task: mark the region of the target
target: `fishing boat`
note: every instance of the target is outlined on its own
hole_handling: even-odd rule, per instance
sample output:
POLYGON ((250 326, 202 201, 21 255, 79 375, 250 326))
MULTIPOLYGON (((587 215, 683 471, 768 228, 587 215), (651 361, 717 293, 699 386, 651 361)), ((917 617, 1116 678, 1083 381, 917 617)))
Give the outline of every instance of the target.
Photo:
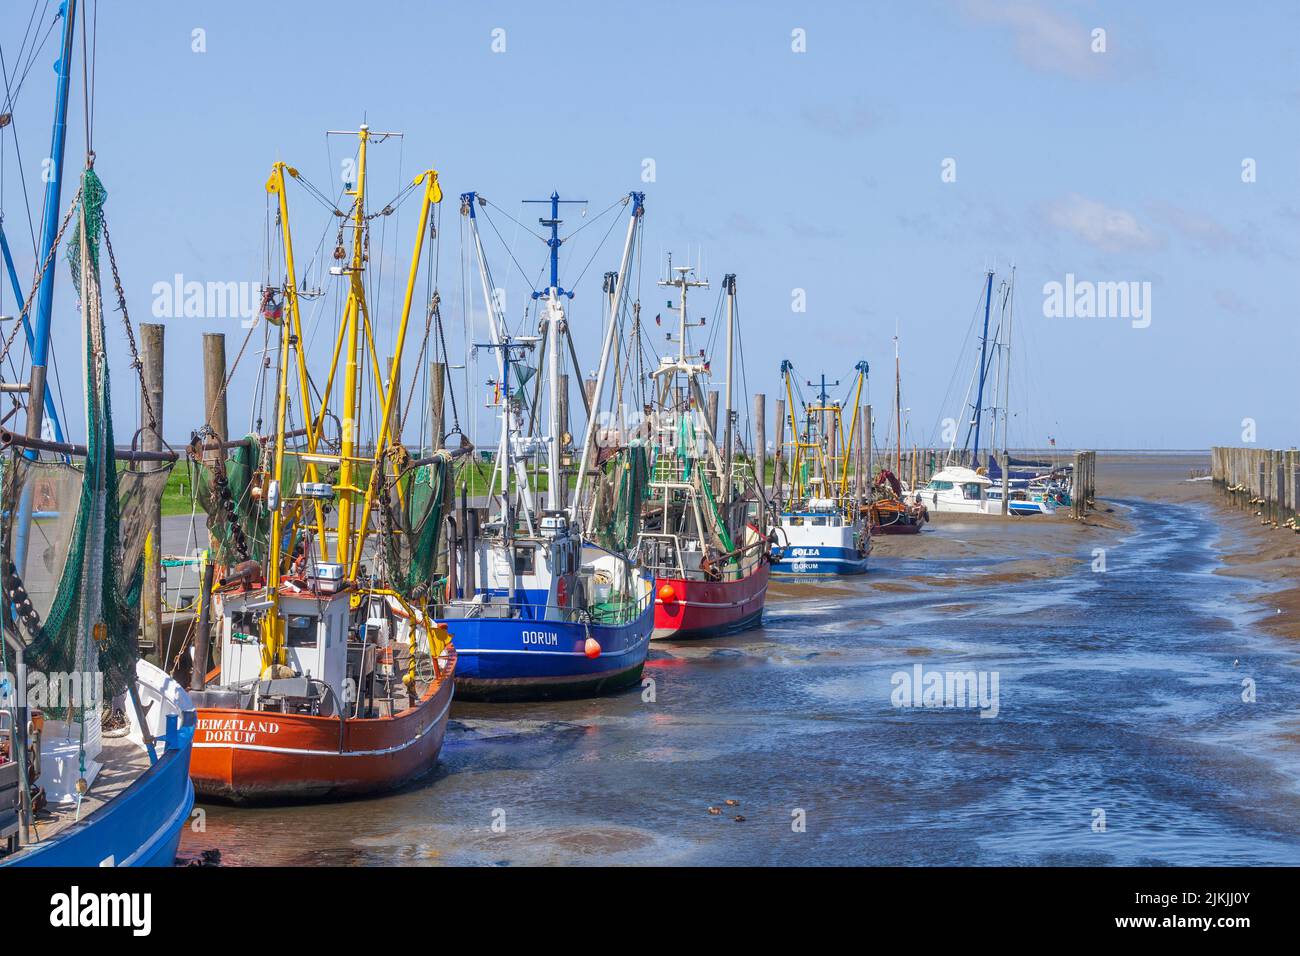
MULTIPOLYGON (((82 446, 30 437, 39 434, 41 370, 35 368, 28 386, 28 436, 0 430, 0 577, 0 866, 170 866, 195 798, 188 773, 196 713, 184 690, 163 672, 139 657, 137 638, 145 529, 140 520, 157 509, 175 454, 115 448, 98 265, 100 249, 108 236, 103 207, 107 194, 90 164, 63 227, 77 214, 69 254, 81 306, 87 442, 82 446), (29 506, 40 499, 44 517, 38 520, 29 506)), ((114 261, 113 270, 123 321, 130 336, 130 320, 114 261)), ((48 313, 37 312, 36 334, 48 334, 48 313)), ((53 255, 46 255, 43 275, 53 268, 53 255)), ((47 252, 58 244, 50 231, 47 252)), ((157 435, 155 421, 145 427, 157 435)))
MULTIPOLYGON (((289 181, 319 195, 292 166, 276 162, 266 186, 276 205, 284 274, 268 287, 261 316, 275 345, 274 422, 271 433, 231 442, 217 441, 206 424, 195 436, 190 455, 204 479, 201 495, 217 557, 210 615, 218 622, 218 667, 208 674, 208 636, 201 631, 195 652, 197 724, 191 773, 200 798, 243 803, 352 797, 392 789, 427 774, 435 765, 444 739, 457 665, 456 650, 430 610, 441 532, 452 495, 454 460, 470 451, 466 446, 416 458, 399 442, 400 423, 405 417, 398 386, 412 305, 433 210, 442 198, 436 170, 425 170, 384 211, 411 195, 421 196, 418 226, 387 379, 381 379, 367 290, 369 267, 368 149, 396 135, 363 127, 346 135, 357 144, 356 179, 343 191, 352 201, 334 212, 342 223, 330 272, 347 286, 329 371, 323 385, 313 380, 306 353, 288 202, 289 181), (369 407, 376 432, 368 442, 361 432, 362 410, 369 407), (341 417, 336 417, 333 385, 342 359, 341 417), (325 431, 329 421, 339 422, 337 436, 325 431)), ((436 288, 428 306, 431 321, 437 314, 436 288)))
POLYGON ((454 564, 440 615, 458 651, 457 692, 464 699, 498 701, 590 696, 613 691, 639 681, 646 658, 653 619, 653 579, 634 562, 635 530, 647 475, 647 451, 643 443, 619 441, 600 429, 597 415, 610 355, 619 339, 626 300, 627 276, 641 232, 645 197, 634 191, 622 200, 629 217, 618 279, 605 282, 611 298, 597 387, 592 397, 572 494, 564 464, 575 450, 568 428, 568 376, 562 372, 564 350, 577 361, 565 307, 575 294, 559 285, 561 198, 553 192, 541 224, 549 230, 549 284, 532 295, 539 334, 511 333, 479 231, 479 218, 488 214, 489 201, 474 191, 461 196, 461 209, 487 312, 489 341, 475 346, 489 353, 495 372, 488 404, 498 415, 499 429, 488 487, 488 508, 471 507, 463 487, 455 523, 454 564))
MULTIPOLYGON (((115 446, 101 278, 101 250, 107 250, 124 338, 135 352, 135 336, 109 234, 105 210, 107 194, 88 148, 77 194, 60 221, 68 106, 79 3, 67 0, 51 15, 50 33, 62 18, 49 177, 45 178, 44 211, 31 291, 24 297, 0 214, 0 248, 20 312, 0 344, 0 363, 16 377, 0 387, 26 415, 25 431, 0 429, 0 866, 109 867, 171 866, 195 798, 188 773, 196 713, 183 688, 139 654, 140 601, 148 520, 156 512, 176 454, 136 447, 163 444, 138 361, 142 425, 130 449, 115 446), (53 303, 59 246, 66 236, 67 259, 80 308, 80 332, 56 337, 79 351, 84 397, 85 445, 67 442, 59 413, 64 408, 45 372, 54 358, 53 303), (24 364, 14 346, 20 329, 31 364, 25 381, 17 381, 24 364)), ((88 85, 93 83, 93 60, 84 67, 88 85)))
POLYGON ((650 376, 653 393, 650 403, 654 458, 639 538, 640 557, 655 575, 655 640, 683 640, 723 636, 758 626, 763 618, 771 561, 766 499, 747 459, 735 452, 738 444, 733 411, 737 308, 735 275, 724 276, 726 357, 721 446, 718 442, 716 416, 708 415, 705 389, 712 367, 701 348, 697 353, 690 343, 690 330, 704 324, 689 321, 688 296, 691 289, 708 287, 707 280, 696 277, 692 266, 673 267, 669 257, 668 276, 658 284, 677 291, 677 354, 663 356, 650 376))
POLYGON ((846 434, 843 419, 843 403, 831 397, 829 389, 838 385, 821 375, 817 392, 811 401, 802 401, 791 362, 783 360, 781 368, 791 430, 790 491, 780 512, 776 532, 780 556, 773 567, 773 574, 798 576, 851 575, 866 572, 870 547, 870 524, 850 489, 850 468, 858 430, 858 409, 869 368, 865 361, 857 363, 855 380, 850 387, 854 408, 846 434), (801 422, 796 409, 802 408, 801 422))

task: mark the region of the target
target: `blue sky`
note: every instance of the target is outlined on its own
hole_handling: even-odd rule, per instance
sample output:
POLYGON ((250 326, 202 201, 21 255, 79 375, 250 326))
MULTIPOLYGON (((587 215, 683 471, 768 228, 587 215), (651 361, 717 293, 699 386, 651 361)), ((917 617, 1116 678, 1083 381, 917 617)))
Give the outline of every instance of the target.
MULTIPOLYGON (((737 273, 749 389, 777 393, 779 361, 846 381, 859 358, 872 363, 872 396, 881 415, 890 406, 894 325, 900 327, 911 436, 924 445, 960 398, 976 358, 967 336, 986 268, 1017 269, 1013 444, 1177 448, 1240 443, 1242 418, 1255 418, 1261 444, 1286 447, 1300 435, 1300 406, 1293 398, 1300 245, 1300 6, 1287 2, 1233 4, 1067 2, 769 3, 498 3, 232 3, 106 3, 98 18, 94 143, 133 318, 147 321, 157 281, 261 281, 268 168, 280 157, 320 184, 336 181, 342 146, 327 151, 323 130, 370 126, 407 133, 376 156, 376 199, 425 166, 438 168, 447 193, 439 283, 459 340, 459 243, 454 196, 474 188, 520 219, 537 215, 517 202, 558 191, 590 200, 593 215, 629 189, 646 190, 644 302, 662 304, 651 282, 661 252, 701 254, 714 289, 695 300, 711 316, 723 272, 737 273), (1150 282, 1150 320, 1044 318, 1043 285, 1070 275, 1095 282, 1150 282), (793 289, 806 290, 807 312, 791 311, 793 289), (792 51, 792 30, 806 31, 806 53, 792 51), (205 30, 206 53, 192 52, 193 29, 205 30), (1242 160, 1255 160, 1256 182, 1242 182, 1242 160), (655 182, 641 182, 643 159, 655 160, 655 182), (491 51, 495 28, 505 30, 506 52, 491 51), (1094 29, 1105 29, 1105 53, 1092 52, 1094 29), (941 180, 942 162, 955 159, 956 181, 941 180)), ((47 151, 55 36, 26 79, 4 138, 3 212, 25 286, 33 272, 13 135, 16 126, 35 215, 40 161, 47 151)), ((198 342, 203 331, 227 331, 232 358, 244 334, 236 319, 167 318, 167 437, 182 440, 202 417, 198 342)), ((596 361, 600 273, 617 266, 617 240, 610 240, 580 283, 572 317, 585 365, 596 361)), ((69 411, 78 419, 76 304, 63 275, 56 297, 56 341, 69 411)), ((0 35, 10 72, 31 6, 12 2, 0 12, 0 35)), ((293 193, 297 242, 314 246, 327 224, 322 208, 293 193)), ((385 254, 407 260, 415 207, 405 206, 386 239, 385 254)), ((85 152, 79 65, 74 81, 69 167, 85 152)), ((242 421, 254 377, 249 359, 233 387, 232 419, 242 421)), ((515 253, 530 271, 541 266, 544 249, 520 238, 515 253)), ((115 343, 118 396, 127 395, 125 348, 115 343)), ((515 272, 499 245, 489 246, 498 278, 515 272)), ((584 263, 595 247, 574 243, 572 261, 584 263)), ((0 311, 16 311, 7 281, 0 311)))

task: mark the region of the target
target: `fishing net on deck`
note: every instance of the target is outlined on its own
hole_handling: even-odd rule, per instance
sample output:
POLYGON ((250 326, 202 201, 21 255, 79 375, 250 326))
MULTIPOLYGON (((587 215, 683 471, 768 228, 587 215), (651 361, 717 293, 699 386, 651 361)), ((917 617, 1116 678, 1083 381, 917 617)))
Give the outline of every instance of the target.
MULTIPOLYGON (((192 451, 191 460, 196 473, 194 485, 197 501, 208 517, 208 529, 216 563, 228 567, 250 560, 265 562, 271 526, 271 512, 263 504, 271 463, 272 448, 255 435, 249 435, 228 447, 220 459, 205 461, 192 451)), ((291 491, 304 476, 304 469, 296 456, 286 455, 281 489, 291 491)), ((307 520, 314 520, 314 509, 307 509, 307 520)), ((291 529, 286 529, 285 542, 292 540, 291 529)))
POLYGON ((24 642, 27 667, 49 675, 102 671, 106 695, 116 696, 134 675, 144 548, 152 512, 160 502, 171 465, 154 463, 124 469, 115 461, 108 364, 105 355, 98 268, 105 190, 93 170, 85 171, 82 184, 83 219, 68 250, 75 288, 85 297, 86 387, 86 454, 64 460, 42 460, 11 451, 0 478, 0 572, 4 621, 15 625, 24 642), (83 290, 83 260, 90 273, 83 290), (83 257, 81 234, 88 244, 83 257))
POLYGON ((450 459, 437 458, 432 462, 418 466, 403 476, 400 482, 404 507, 394 510, 387 502, 381 502, 383 510, 382 543, 390 586, 407 599, 418 599, 426 595, 438 569, 440 535, 444 517, 452 508, 453 480, 453 465, 450 459))
POLYGON ((650 472, 648 451, 644 443, 635 442, 620 449, 606 461, 596 484, 593 494, 590 535, 600 546, 616 553, 628 553, 637 540, 641 522, 642 503, 650 496, 650 472))

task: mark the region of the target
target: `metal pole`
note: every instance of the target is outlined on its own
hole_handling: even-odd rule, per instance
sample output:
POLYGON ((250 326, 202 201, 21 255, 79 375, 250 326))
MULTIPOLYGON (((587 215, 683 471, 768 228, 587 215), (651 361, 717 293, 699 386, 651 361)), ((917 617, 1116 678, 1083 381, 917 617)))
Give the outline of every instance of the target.
POLYGON ((774 447, 774 472, 771 497, 775 500, 783 499, 783 476, 786 410, 786 404, 785 399, 777 399, 775 407, 776 440, 774 447))
POLYGON ((761 496, 766 486, 766 434, 765 393, 756 393, 754 399, 754 438, 755 476, 757 487, 761 496))

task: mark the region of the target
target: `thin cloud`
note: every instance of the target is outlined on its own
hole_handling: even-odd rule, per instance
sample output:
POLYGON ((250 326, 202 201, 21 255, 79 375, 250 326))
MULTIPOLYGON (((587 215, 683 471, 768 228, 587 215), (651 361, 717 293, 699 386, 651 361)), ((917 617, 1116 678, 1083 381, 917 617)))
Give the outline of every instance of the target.
POLYGON ((849 139, 862 135, 879 125, 881 116, 861 99, 852 103, 842 107, 826 103, 804 106, 801 112, 801 118, 805 124, 814 130, 839 139, 849 139))
POLYGON ((1215 289, 1214 298, 1217 305, 1226 312, 1239 316, 1254 316, 1258 310, 1251 304, 1242 299, 1238 294, 1231 290, 1221 289, 1215 289))
POLYGON ((1025 64, 1038 71, 1060 73, 1082 79, 1096 78, 1104 74, 1108 66, 1110 54, 1092 52, 1092 29, 1056 9, 1035 0, 965 0, 963 6, 968 16, 979 21, 1007 27, 1014 37, 1016 53, 1025 64))
POLYGON ((1108 252, 1157 248, 1163 244, 1160 237, 1140 221, 1135 214, 1125 209, 1108 206, 1075 193, 1047 205, 1045 216, 1047 223, 1056 229, 1070 234, 1094 247, 1108 252))

